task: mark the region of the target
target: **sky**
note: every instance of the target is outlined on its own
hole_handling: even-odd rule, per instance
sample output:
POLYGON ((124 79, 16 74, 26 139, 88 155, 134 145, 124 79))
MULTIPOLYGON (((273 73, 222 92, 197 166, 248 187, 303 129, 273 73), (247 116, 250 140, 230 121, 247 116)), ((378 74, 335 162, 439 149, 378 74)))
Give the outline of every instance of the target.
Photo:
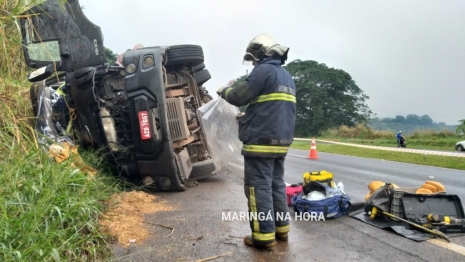
POLYGON ((119 54, 139 44, 146 46, 193 44, 202 46, 205 54, 205 64, 213 77, 204 85, 215 98, 217 89, 254 68, 244 65, 242 59, 248 42, 257 35, 264 33, 272 35, 277 42, 290 48, 288 62, 298 59, 316 61, 347 72, 369 98, 367 104, 378 117, 392 117, 409 114, 428 115, 435 121, 456 125, 459 119, 465 119, 465 0, 434 1, 430 0, 365 0, 318 0, 253 0, 231 0, 80 0, 87 18, 100 27, 104 36, 104 45, 119 54))

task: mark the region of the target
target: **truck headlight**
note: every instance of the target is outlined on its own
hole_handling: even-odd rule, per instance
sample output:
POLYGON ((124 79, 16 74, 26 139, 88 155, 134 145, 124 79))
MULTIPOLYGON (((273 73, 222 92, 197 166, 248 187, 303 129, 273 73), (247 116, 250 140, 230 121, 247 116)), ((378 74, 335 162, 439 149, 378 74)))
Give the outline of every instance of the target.
POLYGON ((136 70, 136 66, 132 63, 130 63, 130 64, 126 66, 126 72, 130 73, 131 74, 135 72, 136 70))

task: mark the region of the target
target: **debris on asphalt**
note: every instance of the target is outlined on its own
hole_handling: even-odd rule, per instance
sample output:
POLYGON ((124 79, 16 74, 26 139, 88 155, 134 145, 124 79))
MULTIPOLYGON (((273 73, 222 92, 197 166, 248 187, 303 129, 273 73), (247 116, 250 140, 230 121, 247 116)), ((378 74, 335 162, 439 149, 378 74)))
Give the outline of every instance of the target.
POLYGON ((116 238, 117 242, 126 247, 131 243, 137 242, 137 244, 141 244, 150 236, 144 221, 145 215, 160 212, 171 211, 175 209, 175 208, 161 201, 157 200, 156 196, 140 191, 133 191, 120 194, 114 194, 110 199, 108 205, 111 207, 101 216, 100 223, 104 232, 116 238))
POLYGON ((219 255, 207 258, 195 261, 198 262, 202 262, 211 260, 221 257, 228 255, 234 252, 235 251, 232 251, 219 255))

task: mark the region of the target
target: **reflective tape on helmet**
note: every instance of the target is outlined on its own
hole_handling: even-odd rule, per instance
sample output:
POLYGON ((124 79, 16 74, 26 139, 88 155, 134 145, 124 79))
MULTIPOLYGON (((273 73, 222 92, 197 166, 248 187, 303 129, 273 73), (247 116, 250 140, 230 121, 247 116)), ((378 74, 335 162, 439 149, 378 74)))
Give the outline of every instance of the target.
POLYGON ((289 148, 290 147, 284 146, 277 146, 257 145, 243 145, 243 150, 247 152, 262 153, 287 153, 289 148))
POLYGON ((296 103, 296 97, 293 95, 285 93, 272 93, 268 94, 259 96, 255 102, 257 103, 271 101, 286 101, 296 103))

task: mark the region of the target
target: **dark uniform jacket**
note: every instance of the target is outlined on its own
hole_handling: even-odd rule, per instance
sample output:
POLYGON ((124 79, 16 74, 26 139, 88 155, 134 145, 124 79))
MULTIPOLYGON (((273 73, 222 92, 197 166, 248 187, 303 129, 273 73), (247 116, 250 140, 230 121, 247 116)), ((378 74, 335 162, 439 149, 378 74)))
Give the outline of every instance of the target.
POLYGON ((293 141, 293 135, 295 123, 296 105, 296 100, 295 96, 296 92, 295 84, 291 76, 281 65, 281 58, 268 57, 258 63, 248 77, 244 81, 239 83, 233 88, 230 87, 223 90, 221 96, 230 103, 236 106, 240 106, 249 105, 245 113, 239 120, 239 138, 243 143, 242 154, 246 156, 267 157, 278 157, 286 155, 289 147, 293 141))

